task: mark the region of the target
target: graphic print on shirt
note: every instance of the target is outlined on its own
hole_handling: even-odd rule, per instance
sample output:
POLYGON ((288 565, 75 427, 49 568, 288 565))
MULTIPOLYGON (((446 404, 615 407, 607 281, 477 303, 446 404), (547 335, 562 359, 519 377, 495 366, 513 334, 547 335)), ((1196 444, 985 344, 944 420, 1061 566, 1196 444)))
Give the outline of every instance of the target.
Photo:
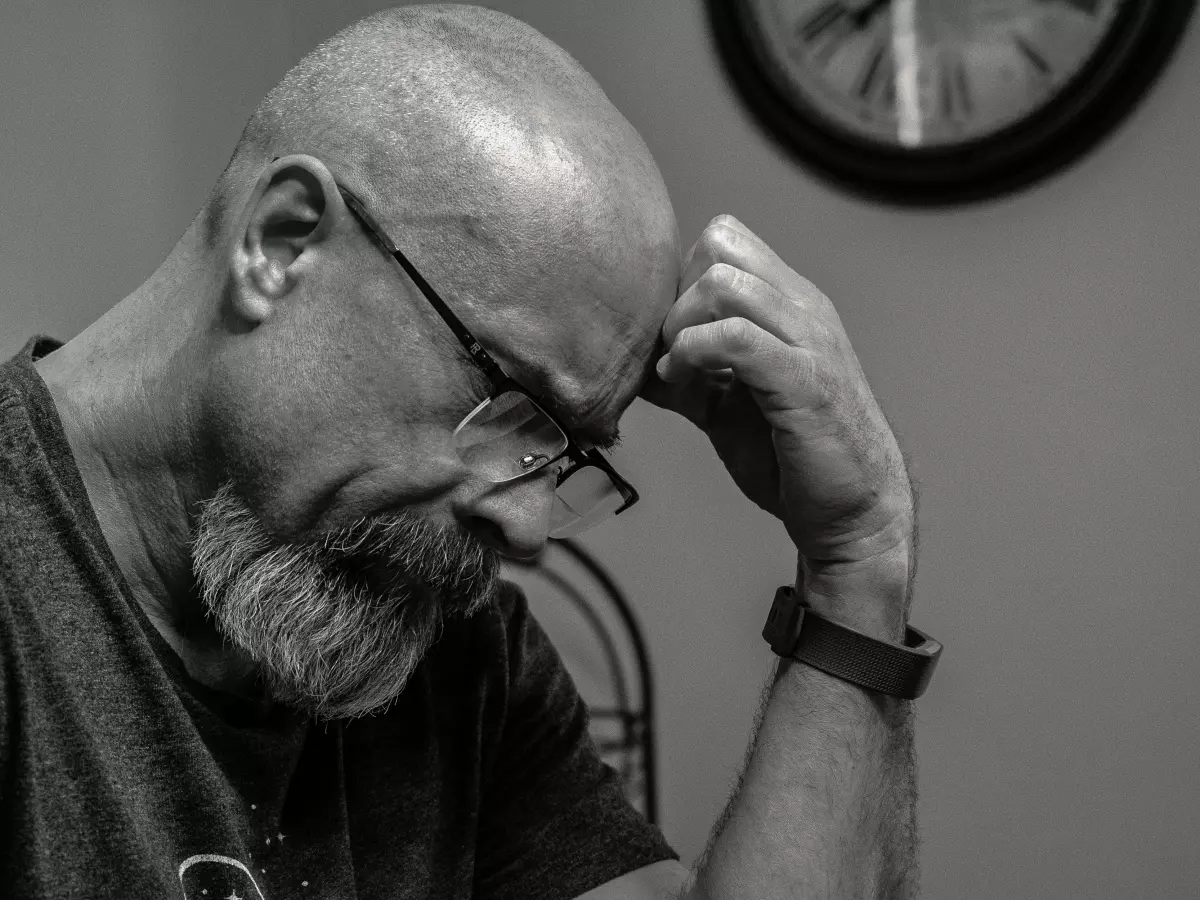
POLYGON ((248 868, 238 860, 225 856, 213 854, 202 854, 190 857, 181 864, 178 873, 185 900, 266 900, 248 868))

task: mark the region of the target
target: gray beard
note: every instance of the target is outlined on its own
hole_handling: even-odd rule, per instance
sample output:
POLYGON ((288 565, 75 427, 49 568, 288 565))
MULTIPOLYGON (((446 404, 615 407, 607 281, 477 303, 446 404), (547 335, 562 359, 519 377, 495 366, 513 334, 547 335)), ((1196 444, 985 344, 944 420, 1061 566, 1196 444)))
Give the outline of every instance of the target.
POLYGON ((256 663, 268 696, 322 721, 357 717, 381 711, 399 696, 422 658, 440 636, 445 615, 469 617, 486 607, 495 596, 500 571, 497 555, 461 528, 441 528, 409 510, 356 522, 318 538, 285 543, 269 535, 254 514, 227 483, 203 506, 192 535, 192 565, 205 612, 223 638, 256 663))

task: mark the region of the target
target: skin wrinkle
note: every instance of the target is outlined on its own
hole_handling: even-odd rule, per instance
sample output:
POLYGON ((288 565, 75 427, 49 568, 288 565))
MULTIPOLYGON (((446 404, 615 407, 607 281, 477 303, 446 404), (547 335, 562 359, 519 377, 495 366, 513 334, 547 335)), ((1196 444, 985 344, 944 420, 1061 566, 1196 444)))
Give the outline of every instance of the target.
POLYGON ((503 367, 537 393, 533 374, 592 426, 614 426, 641 386, 678 280, 678 235, 666 190, 643 142, 576 62, 534 30, 502 14, 466 6, 385 10, 327 41, 286 75, 255 110, 205 209, 153 277, 67 345, 37 362, 58 408, 106 539, 136 598, 192 675, 212 688, 288 703, 321 719, 367 715, 392 703, 447 619, 476 613, 491 602, 499 557, 532 558, 546 543, 554 478, 529 478, 494 486, 468 470, 454 452, 452 430, 489 388, 433 308, 341 205, 334 178, 361 197, 380 224, 503 367))

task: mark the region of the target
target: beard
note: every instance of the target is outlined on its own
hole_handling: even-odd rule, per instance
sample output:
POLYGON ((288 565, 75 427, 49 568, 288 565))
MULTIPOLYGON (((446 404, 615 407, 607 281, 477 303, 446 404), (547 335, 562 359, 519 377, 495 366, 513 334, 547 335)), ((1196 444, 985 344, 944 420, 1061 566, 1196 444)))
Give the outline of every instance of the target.
POLYGON ((461 527, 441 527, 410 510, 360 520, 325 535, 285 542, 270 536, 249 508, 227 483, 201 509, 191 540, 193 568, 205 613, 222 637, 256 663, 267 696, 322 721, 359 717, 383 710, 399 696, 426 652, 440 638, 445 616, 470 617, 491 603, 499 580, 499 558, 461 527))

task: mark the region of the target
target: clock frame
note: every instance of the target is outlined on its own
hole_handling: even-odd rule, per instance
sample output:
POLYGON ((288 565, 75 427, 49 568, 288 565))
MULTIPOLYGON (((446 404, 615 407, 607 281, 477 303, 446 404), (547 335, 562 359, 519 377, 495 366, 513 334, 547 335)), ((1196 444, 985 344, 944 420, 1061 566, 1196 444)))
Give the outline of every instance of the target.
POLYGON ((827 117, 780 73, 747 0, 706 0, 710 31, 731 85, 766 133, 808 169, 836 186, 871 199, 904 206, 950 206, 997 197, 1018 190, 1063 168, 1094 147, 1126 117, 1155 82, 1180 41, 1195 7, 1195 0, 1125 0, 1093 53, 1055 95, 1025 116, 995 132, 956 143, 907 148, 875 141, 853 133, 827 117))

